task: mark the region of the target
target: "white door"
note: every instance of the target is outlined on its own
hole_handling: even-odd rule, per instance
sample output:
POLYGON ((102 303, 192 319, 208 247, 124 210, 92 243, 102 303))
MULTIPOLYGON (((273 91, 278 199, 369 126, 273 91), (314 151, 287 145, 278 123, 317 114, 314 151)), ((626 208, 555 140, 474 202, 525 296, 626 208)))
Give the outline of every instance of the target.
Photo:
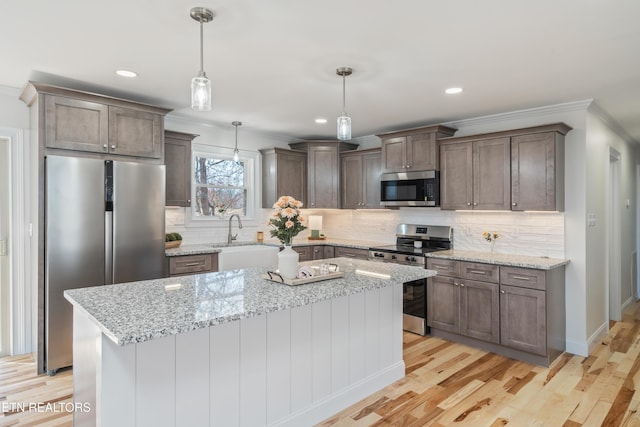
POLYGON ((10 326, 11 310, 10 297, 10 271, 9 252, 10 224, 9 220, 10 216, 10 166, 9 161, 10 157, 9 144, 9 140, 0 137, 0 356, 4 356, 10 354, 10 326))
POLYGON ((621 174, 620 159, 620 153, 611 147, 610 149, 608 188, 607 240, 608 250, 608 258, 607 262, 608 270, 608 303, 609 320, 620 321, 622 317, 621 312, 621 220, 620 204, 621 202, 620 191, 621 174))

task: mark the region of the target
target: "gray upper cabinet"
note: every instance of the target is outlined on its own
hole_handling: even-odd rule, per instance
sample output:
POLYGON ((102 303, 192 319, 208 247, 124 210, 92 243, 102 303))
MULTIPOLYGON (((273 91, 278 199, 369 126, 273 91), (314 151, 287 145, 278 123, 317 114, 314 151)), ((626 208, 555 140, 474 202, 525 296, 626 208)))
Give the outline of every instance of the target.
POLYGON ((301 201, 307 208, 307 153, 300 151, 277 148, 260 149, 262 157, 262 208, 271 208, 280 196, 287 195, 301 201))
POLYGON ((94 152, 108 152, 108 106, 103 104, 47 94, 44 98, 45 104, 45 143, 47 148, 56 148, 94 152))
POLYGON ((562 210, 564 197, 564 136, 571 128, 562 122, 554 124, 488 134, 449 138, 440 141, 441 179, 441 209, 526 210, 562 210))
POLYGON ((307 152, 307 183, 308 197, 306 207, 311 208, 323 208, 334 209, 340 207, 340 199, 339 195, 340 187, 340 152, 349 150, 353 150, 357 148, 357 144, 333 141, 304 141, 306 142, 290 143, 290 147, 297 150, 303 150, 307 152))
POLYGON ((341 207, 349 209, 363 209, 380 208, 380 191, 381 149, 370 149, 368 150, 359 150, 351 152, 345 152, 341 154, 341 207))
POLYGON ((166 176, 166 206, 174 206, 189 207, 191 202, 191 146, 192 140, 199 135, 170 131, 165 131, 165 154, 166 176))
POLYGON ((164 117, 170 110, 136 102, 34 82, 30 82, 23 91, 21 98, 28 105, 37 108, 39 112, 38 130, 44 149, 69 150, 86 152, 86 156, 106 158, 113 155, 153 160, 157 163, 162 163, 164 152, 164 117))
POLYGON ((158 159, 162 158, 163 148, 163 117, 157 114, 139 110, 128 108, 109 106, 109 153, 128 156, 154 158, 158 159))
POLYGON ((510 206, 510 138, 496 138, 476 141, 442 143, 440 148, 442 165, 441 178, 441 209, 469 209, 508 210, 510 206))
POLYGON ((438 148, 438 139, 453 135, 456 130, 442 125, 432 126, 412 129, 378 135, 382 141, 382 173, 432 170, 439 170, 440 166, 438 148))
POLYGON ((512 194, 512 210, 516 211, 531 210, 555 210, 560 211, 564 210, 564 134, 556 131, 526 135, 514 136, 511 140, 511 158, 512 180, 511 188, 512 194))

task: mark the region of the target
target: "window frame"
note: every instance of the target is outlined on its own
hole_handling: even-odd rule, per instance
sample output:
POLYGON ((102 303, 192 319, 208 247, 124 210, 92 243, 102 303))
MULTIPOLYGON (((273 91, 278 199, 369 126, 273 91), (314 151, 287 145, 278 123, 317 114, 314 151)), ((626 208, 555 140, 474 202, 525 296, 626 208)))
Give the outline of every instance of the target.
MULTIPOLYGON (((197 157, 206 157, 227 160, 233 160, 233 149, 222 147, 199 144, 193 143, 192 147, 190 169, 190 189, 192 204, 189 208, 191 212, 187 217, 190 224, 200 224, 209 226, 217 224, 226 226, 227 218, 216 216, 204 216, 196 215, 193 208, 196 198, 196 188, 198 185, 195 179, 195 161, 197 157)), ((246 206, 246 215, 241 215, 242 220, 249 222, 248 225, 257 218, 257 202, 260 195, 260 190, 257 178, 259 174, 259 158, 257 153, 240 150, 239 155, 240 159, 244 164, 244 172, 245 180, 244 187, 247 191, 246 206)))

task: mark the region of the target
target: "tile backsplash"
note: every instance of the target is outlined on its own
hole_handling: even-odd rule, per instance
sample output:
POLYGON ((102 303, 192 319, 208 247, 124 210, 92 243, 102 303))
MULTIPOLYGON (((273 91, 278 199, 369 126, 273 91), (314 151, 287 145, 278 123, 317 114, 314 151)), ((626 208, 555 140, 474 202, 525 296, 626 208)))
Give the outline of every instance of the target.
MULTIPOLYGON (((483 231, 498 232, 500 236, 495 245, 495 253, 509 253, 521 255, 546 256, 554 258, 564 258, 564 214, 555 212, 443 211, 437 208, 402 208, 397 210, 305 210, 304 215, 321 215, 323 219, 323 232, 330 237, 356 240, 377 241, 384 243, 394 243, 397 223, 406 223, 437 225, 451 225, 454 230, 454 248, 464 250, 490 251, 490 244, 481 237, 483 231)), ((167 208, 166 213, 166 231, 179 231, 183 236, 185 244, 196 244, 212 242, 224 242, 227 238, 227 221, 220 221, 210 226, 192 223, 185 227, 186 208, 167 208)), ((234 231, 239 233, 238 240, 255 241, 256 231, 265 231, 265 239, 269 236, 267 222, 271 209, 258 209, 258 218, 254 221, 246 221, 242 230, 238 230, 234 219, 234 231)))

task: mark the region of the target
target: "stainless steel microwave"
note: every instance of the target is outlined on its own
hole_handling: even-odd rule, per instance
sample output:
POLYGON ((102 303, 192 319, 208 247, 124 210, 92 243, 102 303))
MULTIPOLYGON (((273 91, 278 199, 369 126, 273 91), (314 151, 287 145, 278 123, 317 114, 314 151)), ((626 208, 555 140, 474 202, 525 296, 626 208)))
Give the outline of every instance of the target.
POLYGON ((381 204, 385 206, 440 206, 440 192, 439 171, 414 171, 416 172, 386 173, 381 175, 381 204))

